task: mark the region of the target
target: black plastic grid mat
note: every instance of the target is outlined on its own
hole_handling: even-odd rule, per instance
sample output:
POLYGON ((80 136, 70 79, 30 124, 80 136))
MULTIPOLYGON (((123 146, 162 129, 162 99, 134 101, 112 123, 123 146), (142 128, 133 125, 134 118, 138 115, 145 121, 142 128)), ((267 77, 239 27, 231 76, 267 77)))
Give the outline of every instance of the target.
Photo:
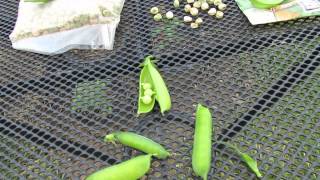
MULTIPOLYGON (((153 6, 170 9, 172 1, 126 1, 117 33, 114 51, 73 51, 55 56, 47 56, 12 50, 8 37, 13 28, 17 11, 17 1, 0 1, 0 175, 0 179, 82 179, 88 174, 102 167, 114 164, 129 158, 139 153, 123 146, 103 143, 101 137, 108 133, 118 130, 129 130, 145 135, 161 143, 172 152, 173 156, 166 160, 154 160, 150 171, 144 179, 197 179, 192 172, 191 163, 191 154, 195 105, 200 102, 211 108, 213 113, 216 139, 228 141, 237 145, 257 159, 260 168, 265 179, 319 179, 320 169, 319 159, 320 151, 319 116, 320 98, 319 94, 320 32, 320 18, 308 18, 269 25, 251 26, 233 1, 227 1, 228 7, 224 19, 216 20, 204 17, 205 23, 199 30, 193 30, 182 23, 155 23, 147 12, 153 6), (154 54, 159 60, 158 65, 169 87, 173 103, 172 110, 162 117, 157 110, 142 117, 136 118, 138 89, 139 65, 146 54, 154 54), (82 93, 81 85, 89 86, 88 92, 82 93), (105 98, 101 99, 101 91, 105 91, 105 98)), ((215 152, 209 179, 255 179, 254 175, 246 168, 237 157, 228 150, 214 146, 215 152)), ((181 18, 183 13, 171 8, 181 18)))

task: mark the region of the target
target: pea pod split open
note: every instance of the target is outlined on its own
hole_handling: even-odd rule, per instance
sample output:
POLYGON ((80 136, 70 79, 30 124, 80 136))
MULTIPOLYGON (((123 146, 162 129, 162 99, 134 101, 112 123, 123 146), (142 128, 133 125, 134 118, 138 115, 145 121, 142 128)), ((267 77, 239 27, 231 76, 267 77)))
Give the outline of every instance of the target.
POLYGON ((152 155, 160 159, 164 159, 168 157, 170 154, 166 151, 164 147, 157 143, 143 136, 130 132, 117 132, 105 136, 105 141, 108 142, 113 142, 118 141, 121 143, 125 145, 136 149, 152 155))
POLYGON ((212 119, 210 111, 205 107, 200 104, 198 104, 196 114, 195 130, 194 137, 194 142, 192 154, 192 166, 194 171, 196 175, 200 176, 205 180, 206 180, 211 166, 211 159, 212 137, 212 119))
POLYGON ((156 100, 158 102, 162 114, 166 111, 170 110, 171 106, 171 100, 169 92, 165 83, 163 79, 152 61, 153 57, 154 56, 149 56, 147 57, 146 57, 143 63, 143 68, 140 75, 139 90, 139 91, 138 114, 146 113, 150 112, 153 108, 156 100), (154 95, 151 95, 145 94, 146 89, 143 87, 145 84, 149 84, 151 88, 150 89, 154 91, 154 95), (151 97, 151 101, 150 102, 149 97, 151 97))
POLYGON ((105 168, 96 172, 95 172, 87 177, 86 176, 86 180, 136 180, 140 178, 147 173, 150 168, 151 160, 151 155, 142 155, 136 157, 129 160, 113 166, 105 168))

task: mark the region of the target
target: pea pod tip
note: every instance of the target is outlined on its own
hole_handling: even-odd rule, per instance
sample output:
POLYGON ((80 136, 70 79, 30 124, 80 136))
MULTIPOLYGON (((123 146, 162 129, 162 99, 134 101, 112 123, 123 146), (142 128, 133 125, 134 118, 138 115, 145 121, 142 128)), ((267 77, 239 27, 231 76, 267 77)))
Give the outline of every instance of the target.
POLYGON ((113 134, 109 134, 105 136, 104 139, 105 142, 114 142, 115 138, 115 135, 113 134))

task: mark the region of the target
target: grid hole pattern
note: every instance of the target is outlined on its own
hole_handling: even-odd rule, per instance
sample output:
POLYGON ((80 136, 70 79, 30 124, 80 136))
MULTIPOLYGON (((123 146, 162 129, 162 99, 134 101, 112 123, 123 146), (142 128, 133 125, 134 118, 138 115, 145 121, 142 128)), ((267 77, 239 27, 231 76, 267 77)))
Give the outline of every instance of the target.
MULTIPOLYGON (((57 56, 46 56, 12 49, 8 37, 14 26, 18 3, 12 0, 0 1, 0 149, 0 179, 70 179, 77 178, 81 179, 98 169, 124 161, 140 153, 124 146, 103 143, 102 137, 111 132, 120 130, 137 132, 163 144, 174 155, 166 160, 153 160, 150 172, 142 179, 197 179, 191 169, 191 156, 193 140, 195 107, 197 103, 202 103, 212 109, 215 129, 214 138, 229 141, 256 158, 265 179, 318 179, 320 171, 317 161, 319 154, 319 99, 320 29, 317 25, 320 21, 319 17, 307 18, 269 25, 251 26, 233 1, 226 1, 228 9, 223 20, 216 20, 201 14, 205 22, 201 29, 193 30, 179 20, 168 22, 154 22, 148 12, 151 7, 157 6, 164 10, 173 10, 176 16, 183 17, 184 13, 171 7, 171 1, 127 0, 125 4, 117 32, 114 51, 88 50, 83 51, 75 50, 57 56), (136 117, 140 63, 146 54, 154 54, 159 61, 157 65, 169 88, 173 106, 171 111, 161 117, 158 105, 153 112, 140 117, 136 117)), ((210 179, 254 179, 255 177, 231 151, 213 146, 214 150, 210 179)))

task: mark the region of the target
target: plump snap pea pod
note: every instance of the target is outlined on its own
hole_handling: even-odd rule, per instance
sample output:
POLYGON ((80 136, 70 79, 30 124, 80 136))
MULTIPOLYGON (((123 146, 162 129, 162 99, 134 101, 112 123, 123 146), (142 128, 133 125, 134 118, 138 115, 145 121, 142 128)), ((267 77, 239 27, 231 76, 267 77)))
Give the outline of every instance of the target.
POLYGON ((141 73, 140 78, 139 102, 138 110, 138 114, 150 112, 153 109, 154 105, 154 100, 156 100, 159 104, 162 115, 166 111, 170 110, 171 106, 171 99, 166 85, 163 79, 152 61, 153 57, 149 56, 145 58, 143 65, 144 66, 141 73), (154 93, 154 96, 152 96, 152 102, 149 104, 144 103, 142 100, 144 93, 145 89, 144 91, 143 84, 148 83, 152 85, 154 93))
POLYGON ((170 154, 166 151, 164 147, 148 138, 145 137, 131 132, 117 132, 105 136, 105 141, 108 142, 115 142, 117 141, 125 145, 152 155, 160 159, 164 159, 168 157, 170 154))
POLYGON ((150 168, 151 160, 151 155, 141 155, 116 165, 102 169, 86 177, 86 180, 136 180, 140 178, 146 174, 150 168))
POLYGON ((205 107, 200 104, 198 104, 196 114, 195 131, 194 138, 194 142, 192 154, 192 166, 195 173, 197 175, 201 177, 205 180, 206 180, 211 166, 211 159, 212 137, 212 117, 210 111, 205 107))
POLYGON ((237 147, 229 143, 221 141, 216 142, 219 144, 222 144, 229 148, 231 148, 236 154, 240 156, 241 160, 246 163, 247 166, 255 173, 257 177, 261 178, 262 176, 259 170, 257 165, 257 161, 251 157, 247 154, 246 153, 242 153, 237 147))

